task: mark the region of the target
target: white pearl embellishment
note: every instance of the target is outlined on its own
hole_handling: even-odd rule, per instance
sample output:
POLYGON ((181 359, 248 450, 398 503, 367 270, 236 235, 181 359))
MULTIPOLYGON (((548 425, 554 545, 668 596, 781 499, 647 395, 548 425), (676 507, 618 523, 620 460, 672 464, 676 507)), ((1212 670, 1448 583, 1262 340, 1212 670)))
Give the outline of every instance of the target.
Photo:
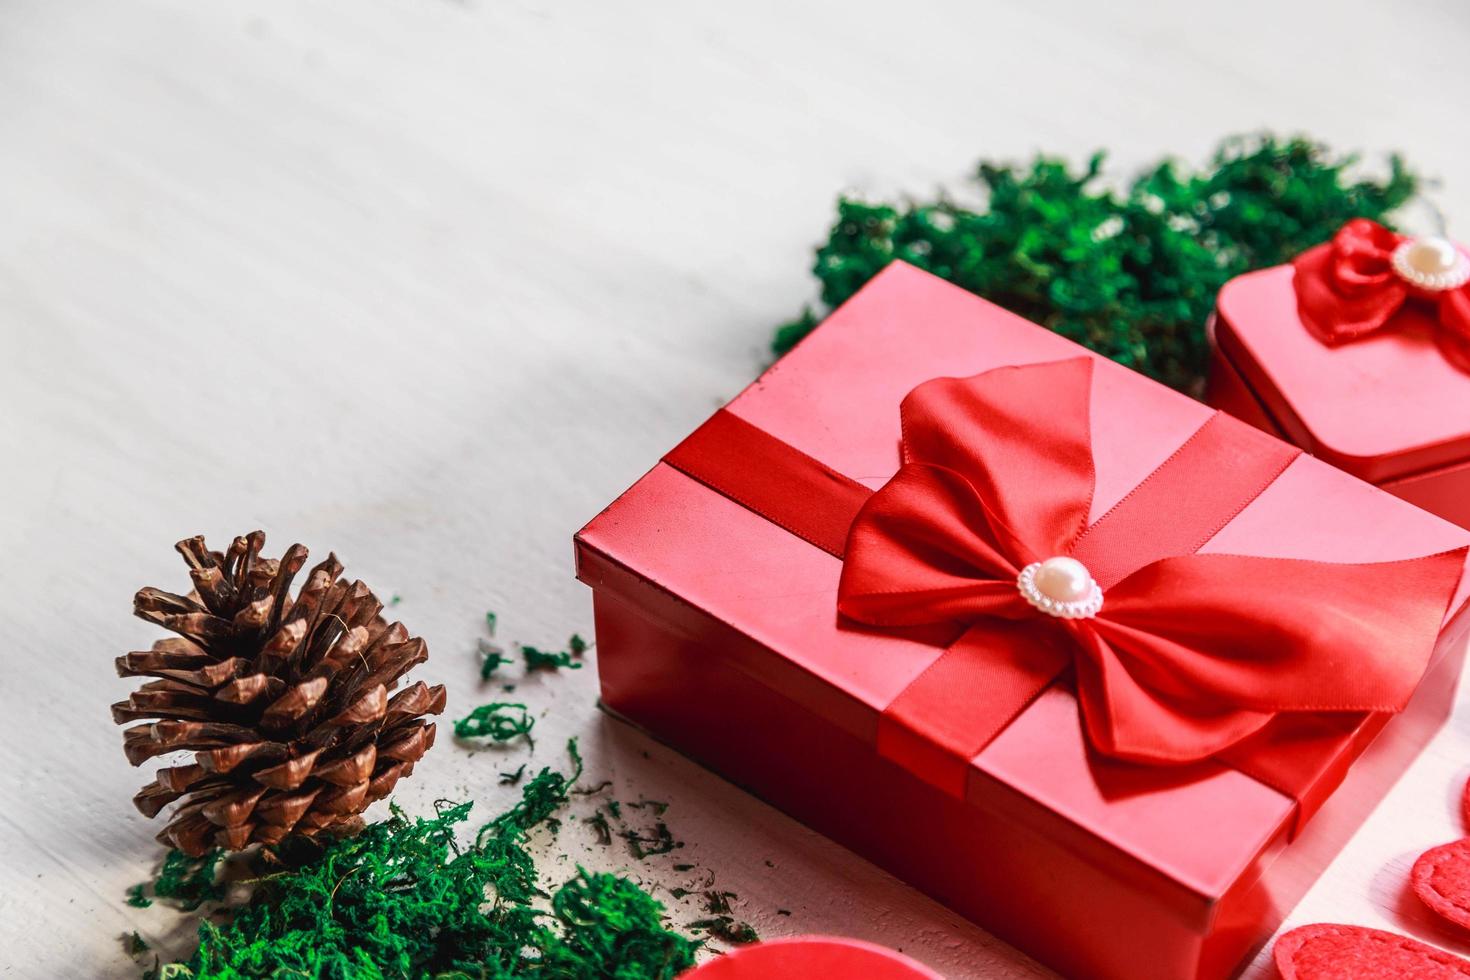
POLYGON ((1042 612, 1055 617, 1072 619, 1091 618, 1097 615, 1103 605, 1103 593, 1084 564, 1070 557, 1058 556, 1028 565, 1018 576, 1017 585, 1019 591, 1029 604, 1042 612))
POLYGON ((1394 250, 1392 257, 1392 265, 1395 272, 1401 279, 1423 290, 1434 292, 1457 288, 1470 280, 1470 261, 1449 239, 1436 236, 1405 240, 1394 250))

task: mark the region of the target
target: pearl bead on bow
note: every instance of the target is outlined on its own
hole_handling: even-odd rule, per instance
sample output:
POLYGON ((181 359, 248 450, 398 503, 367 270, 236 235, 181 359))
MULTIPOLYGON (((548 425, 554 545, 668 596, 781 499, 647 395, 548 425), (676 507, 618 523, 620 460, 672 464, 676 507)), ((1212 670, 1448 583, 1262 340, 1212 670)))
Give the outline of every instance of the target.
POLYGON ((1103 605, 1103 593, 1084 564, 1072 557, 1056 556, 1027 566, 1018 576, 1017 585, 1019 591, 1030 605, 1042 612, 1055 617, 1074 619, 1095 617, 1103 605))
POLYGON ((1448 239, 1436 236, 1404 240, 1394 251, 1391 259, 1394 272, 1406 282, 1423 290, 1437 292, 1457 288, 1470 280, 1470 260, 1448 239))

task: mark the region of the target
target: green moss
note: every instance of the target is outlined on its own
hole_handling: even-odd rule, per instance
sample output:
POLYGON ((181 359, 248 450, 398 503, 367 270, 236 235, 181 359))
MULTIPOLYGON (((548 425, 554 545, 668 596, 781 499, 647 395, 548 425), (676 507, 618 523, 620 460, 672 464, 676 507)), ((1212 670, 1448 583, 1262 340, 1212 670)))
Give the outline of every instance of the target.
POLYGON ((215 849, 198 858, 192 858, 175 849, 168 854, 153 887, 155 897, 169 900, 183 910, 189 911, 197 908, 206 901, 220 900, 223 896, 223 890, 216 882, 217 869, 225 854, 222 849, 215 849))
POLYGON ((754 927, 747 923, 726 915, 721 915, 695 921, 690 924, 691 928, 703 930, 710 935, 725 942, 736 945, 752 943, 759 940, 759 936, 754 927))
POLYGON ((706 912, 716 915, 728 915, 732 913, 732 907, 729 900, 739 897, 733 892, 714 889, 704 891, 705 905, 706 912))
POLYGON ((496 743, 504 743, 519 737, 525 737, 528 742, 532 742, 530 734, 536 720, 530 717, 524 704, 495 702, 477 707, 467 716, 454 722, 455 737, 462 739, 487 738, 496 743))
MULTIPOLYGON (((641 827, 629 827, 620 831, 619 835, 627 842, 629 851, 635 859, 642 860, 650 856, 665 854, 684 846, 682 842, 675 839, 668 825, 659 818, 650 825, 641 827)), ((655 815, 661 817, 667 809, 667 803, 658 803, 648 804, 628 804, 632 807, 642 809, 652 809, 655 815)), ((621 819, 620 810, 612 811, 621 819)))
POLYGON ((468 819, 472 804, 443 805, 434 818, 410 819, 395 808, 390 819, 372 824, 354 838, 327 843, 304 859, 280 851, 287 868, 261 880, 252 901, 225 924, 202 923, 199 948, 187 962, 161 968, 192 980, 305 977, 338 980, 353 978, 587 980, 666 980, 691 965, 698 944, 664 927, 662 906, 628 880, 582 870, 550 895, 550 914, 535 904, 545 897, 526 840, 536 827, 556 827, 555 813, 567 802, 569 789, 582 770, 573 745, 574 772, 569 776, 544 768, 526 783, 519 803, 482 827, 469 847, 456 842, 455 828, 468 819))
POLYGON ((207 901, 214 901, 223 898, 223 889, 216 883, 217 869, 224 856, 224 850, 215 849, 198 858, 192 858, 177 850, 171 850, 165 857, 153 882, 135 885, 128 891, 127 904, 139 908, 150 907, 154 902, 147 897, 147 890, 151 887, 153 898, 166 900, 169 905, 185 911, 192 911, 207 901))
POLYGON ((569 651, 556 652, 544 651, 534 647, 522 645, 521 651, 528 671, 541 670, 553 670, 564 667, 572 669, 580 669, 582 664, 576 661, 574 653, 569 651))
MULTIPOLYGON (((1209 353, 1204 329, 1218 290, 1228 279, 1252 269, 1279 264, 1329 237, 1351 216, 1381 220, 1415 194, 1419 180, 1394 156, 1386 180, 1355 179, 1346 172, 1355 161, 1308 139, 1264 136, 1226 139, 1205 169, 1191 172, 1172 159, 1156 164, 1119 192, 1109 188, 1102 175, 1102 153, 1077 168, 1058 158, 1041 156, 1025 167, 985 162, 976 170, 987 203, 980 209, 963 208, 946 198, 897 204, 841 199, 827 242, 818 249, 814 269, 827 310, 839 305, 895 258, 928 270, 1173 387, 1198 393, 1209 353)), ((808 310, 776 331, 772 348, 782 354, 815 327, 821 316, 808 310)))
POLYGON ((605 873, 591 873, 579 868, 578 875, 553 895, 552 906, 563 941, 546 945, 534 977, 607 978, 618 980, 672 976, 692 965, 692 954, 697 945, 670 932, 661 924, 662 905, 629 880, 605 873))
POLYGON ((511 663, 510 658, 506 657, 500 647, 482 640, 478 647, 481 660, 480 673, 481 680, 487 681, 491 679, 499 667, 511 663))
POLYGON ((613 832, 607 817, 602 810, 598 809, 584 821, 592 830, 598 843, 604 846, 611 845, 613 838, 613 832))

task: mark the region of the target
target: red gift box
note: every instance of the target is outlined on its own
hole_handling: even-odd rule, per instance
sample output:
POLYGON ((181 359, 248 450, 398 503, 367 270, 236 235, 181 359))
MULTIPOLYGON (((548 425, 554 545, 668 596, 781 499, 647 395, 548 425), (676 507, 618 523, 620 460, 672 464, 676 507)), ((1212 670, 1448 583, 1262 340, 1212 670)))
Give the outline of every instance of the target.
MULTIPOLYGON (((1250 273, 1232 280, 1219 292, 1214 327, 1215 350, 1206 398, 1210 404, 1281 437, 1344 470, 1462 526, 1470 528, 1470 370, 1444 343, 1447 331, 1429 293, 1397 306, 1382 327, 1340 344, 1324 342, 1306 321, 1298 296, 1299 275, 1317 275, 1335 247, 1330 242, 1314 249, 1296 263, 1250 273)), ((1376 273, 1388 284, 1395 282, 1393 272, 1376 273)))
MULTIPOLYGON (((1125 514, 1124 551, 1230 556, 1335 563, 1401 562, 1406 570, 1467 545, 1467 533, 1153 382, 921 271, 896 262, 577 535, 578 577, 593 588, 603 703, 611 710, 915 885, 1041 960, 1071 975, 1130 977, 1223 977, 1268 936, 1447 715, 1462 659, 1467 591, 1462 552, 1449 565, 1422 651, 1423 679, 1402 711, 1292 713, 1207 759, 1161 764, 1116 759, 1123 737, 1100 752, 1098 715, 1078 711, 1098 678, 1086 659, 1037 686, 972 754, 956 753, 946 701, 964 692, 979 717, 1013 694, 1015 664, 994 664, 1001 682, 930 691, 944 718, 901 710, 974 633, 939 626, 859 624, 837 613, 842 535, 869 491, 899 486, 900 449, 921 437, 900 427, 900 403, 918 386, 935 378, 1002 378, 1001 368, 1025 371, 1022 396, 1044 377, 1061 411, 1085 375, 1083 429, 1090 441, 1087 533, 1125 514), (1180 459, 1193 460, 1197 486, 1175 483, 1180 459), (1179 528, 1194 521, 1206 531, 1184 547, 1179 528), (1154 508, 1171 511, 1149 527, 1154 508)), ((1041 622, 1015 618, 1016 579, 984 594, 1003 599, 1021 637, 1041 622)), ((1023 466, 1057 462, 1053 447, 1019 445, 1012 456, 1023 466)), ((1372 615, 1370 604, 1333 613, 1344 623, 1372 615)), ((1126 613, 1123 571, 1107 596, 1126 613)), ((1024 643, 1010 647, 1019 662, 1031 655, 1024 643)))

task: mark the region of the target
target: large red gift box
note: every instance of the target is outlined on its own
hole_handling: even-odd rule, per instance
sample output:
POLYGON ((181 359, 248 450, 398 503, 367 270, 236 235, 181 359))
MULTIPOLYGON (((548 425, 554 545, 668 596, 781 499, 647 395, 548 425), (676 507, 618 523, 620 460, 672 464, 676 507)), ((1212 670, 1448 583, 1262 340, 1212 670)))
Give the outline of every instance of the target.
MULTIPOLYGON (((1218 295, 1214 331, 1215 347, 1207 397, 1210 404, 1288 440, 1340 468, 1462 526, 1470 528, 1470 365, 1462 351, 1470 351, 1470 334, 1457 339, 1453 318, 1442 317, 1436 293, 1409 289, 1410 300, 1390 305, 1386 322, 1338 342, 1325 342, 1302 306, 1299 289, 1304 277, 1316 277, 1328 303, 1336 299, 1356 307, 1364 298, 1334 292, 1321 283, 1335 250, 1343 251, 1342 239, 1388 237, 1381 251, 1388 254, 1396 236, 1360 220, 1349 225, 1335 242, 1316 247, 1294 263, 1249 273, 1228 282, 1218 295)), ((1361 254, 1350 259, 1358 291, 1392 290, 1399 284, 1387 254, 1376 258, 1383 269, 1364 270, 1361 254)), ((1348 308, 1350 321, 1361 319, 1356 310, 1348 308)))
POLYGON ((923 272, 896 262, 577 534, 578 577, 593 588, 603 702, 607 708, 891 871, 1053 967, 1074 976, 1223 977, 1268 936, 1447 715, 1463 657, 1465 531, 923 272), (1038 525, 1067 523, 1080 519, 1074 549, 1095 578, 1073 598, 1032 566, 1017 576, 1006 551, 1038 525), (1347 692, 1363 676, 1382 677, 1383 704, 1347 692), (978 468, 962 488, 934 458, 978 468), (1231 705, 1203 704, 1200 690, 1236 690, 1231 705), (975 624, 938 621, 978 603, 975 624), (1316 710, 1341 686, 1344 710, 1316 710), (1239 594, 1248 631, 1229 608, 1239 594))

